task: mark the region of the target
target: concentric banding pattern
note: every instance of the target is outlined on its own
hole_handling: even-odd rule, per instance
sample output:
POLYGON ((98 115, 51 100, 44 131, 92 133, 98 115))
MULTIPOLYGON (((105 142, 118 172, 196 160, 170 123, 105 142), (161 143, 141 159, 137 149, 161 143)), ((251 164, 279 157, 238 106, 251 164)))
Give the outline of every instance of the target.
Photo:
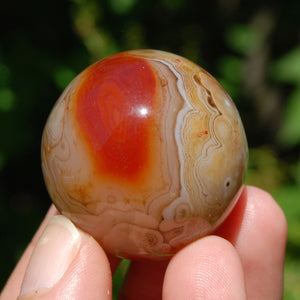
POLYGON ((240 117, 230 97, 212 76, 198 66, 183 58, 169 53, 151 50, 138 50, 118 54, 98 62, 81 73, 68 87, 57 102, 47 122, 44 132, 42 146, 42 164, 45 181, 51 197, 59 210, 82 228, 92 234, 108 252, 130 258, 145 258, 156 259, 173 254, 186 244, 212 231, 226 216, 234 205, 237 193, 242 184, 247 160, 247 144, 240 117))

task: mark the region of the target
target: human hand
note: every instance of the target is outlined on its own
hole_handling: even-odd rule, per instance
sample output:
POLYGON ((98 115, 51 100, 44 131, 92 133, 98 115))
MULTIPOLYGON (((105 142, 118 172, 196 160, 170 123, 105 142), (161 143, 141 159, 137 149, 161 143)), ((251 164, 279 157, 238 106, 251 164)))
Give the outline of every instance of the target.
MULTIPOLYGON (((287 230, 286 220, 282 211, 271 196, 258 188, 246 186, 243 191, 236 206, 228 218, 213 235, 202 238, 187 246, 179 252, 169 261, 159 262, 137 261, 132 262, 120 294, 119 299, 141 299, 145 300, 156 299, 215 299, 256 299, 281 299, 283 290, 283 271, 287 230)), ((98 243, 91 236, 76 228, 65 216, 60 216, 52 205, 43 222, 10 277, 1 294, 1 300, 17 299, 112 299, 112 275, 121 261, 114 257, 107 256, 98 243)))

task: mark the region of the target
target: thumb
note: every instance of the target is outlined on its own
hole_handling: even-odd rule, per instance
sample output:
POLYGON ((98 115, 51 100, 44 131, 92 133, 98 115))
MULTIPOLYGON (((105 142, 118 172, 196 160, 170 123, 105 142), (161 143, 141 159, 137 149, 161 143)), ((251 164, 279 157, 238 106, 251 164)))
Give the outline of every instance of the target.
POLYGON ((110 267, 109 262, 105 253, 96 241, 92 237, 75 227, 72 222, 62 215, 58 215, 53 217, 47 225, 36 246, 33 252, 26 270, 18 300, 33 299, 111 299, 112 289, 112 284, 110 267))

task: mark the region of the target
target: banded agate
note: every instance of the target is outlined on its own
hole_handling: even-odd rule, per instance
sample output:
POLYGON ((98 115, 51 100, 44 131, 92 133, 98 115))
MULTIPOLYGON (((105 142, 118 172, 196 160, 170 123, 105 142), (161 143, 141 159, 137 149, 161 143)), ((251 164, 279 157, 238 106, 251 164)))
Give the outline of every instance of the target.
POLYGON ((229 96, 215 79, 203 69, 184 58, 170 53, 152 50, 137 50, 117 54, 93 64, 76 77, 65 90, 55 105, 45 126, 42 142, 42 168, 47 188, 52 199, 59 211, 68 217, 78 226, 92 235, 108 253, 132 259, 147 259, 158 260, 172 255, 189 243, 212 232, 227 217, 237 200, 245 172, 247 160, 247 144, 243 127, 238 111, 229 96))

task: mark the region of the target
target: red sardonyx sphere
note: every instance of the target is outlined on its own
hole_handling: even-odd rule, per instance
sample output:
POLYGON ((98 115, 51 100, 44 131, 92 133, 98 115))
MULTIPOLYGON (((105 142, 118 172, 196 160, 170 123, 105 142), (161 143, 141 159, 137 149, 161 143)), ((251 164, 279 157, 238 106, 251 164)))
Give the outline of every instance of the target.
POLYGON ((104 59, 87 68, 73 80, 56 103, 45 126, 42 144, 42 165, 45 180, 50 196, 60 212, 68 217, 78 226, 93 235, 107 252, 126 258, 158 260, 172 255, 189 243, 213 231, 228 215, 235 203, 246 171, 247 155, 247 144, 242 123, 235 106, 229 96, 214 78, 203 69, 182 57, 166 52, 151 50, 137 50, 120 53, 104 59))

